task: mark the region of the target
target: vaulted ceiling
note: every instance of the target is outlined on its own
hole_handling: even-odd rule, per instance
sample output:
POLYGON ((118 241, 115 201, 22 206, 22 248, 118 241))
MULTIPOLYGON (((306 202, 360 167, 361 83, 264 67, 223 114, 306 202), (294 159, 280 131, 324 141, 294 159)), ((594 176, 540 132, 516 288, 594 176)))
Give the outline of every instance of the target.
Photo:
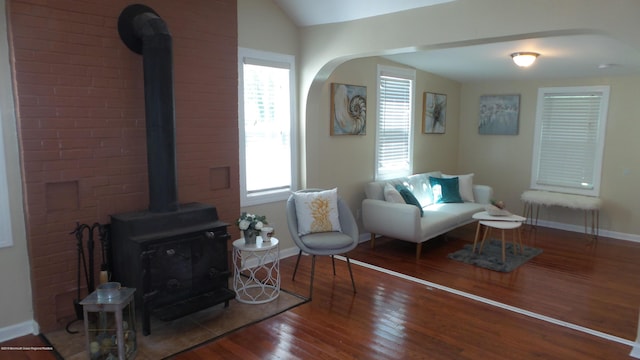
MULTIPOLYGON (((633 48, 611 37, 601 34, 576 34, 560 36, 541 36, 533 38, 512 39, 455 45, 447 48, 433 49, 389 56, 385 56, 391 60, 462 82, 490 80, 505 80, 543 78, 614 76, 619 75, 640 74, 640 49, 633 48), (525 69, 516 67, 511 61, 510 54, 519 51, 534 51, 541 54, 539 59, 532 67, 525 69)), ((298 26, 302 27, 355 20, 450 2, 455 0, 405 0, 401 1, 379 0, 273 0, 298 26)))

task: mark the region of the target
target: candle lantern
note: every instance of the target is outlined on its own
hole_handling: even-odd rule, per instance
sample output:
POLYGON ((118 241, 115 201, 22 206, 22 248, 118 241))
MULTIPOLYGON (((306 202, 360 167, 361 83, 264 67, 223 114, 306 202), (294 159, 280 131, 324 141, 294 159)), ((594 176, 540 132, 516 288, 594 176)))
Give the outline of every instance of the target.
POLYGON ((136 323, 134 299, 135 288, 121 288, 119 283, 105 283, 79 303, 83 306, 84 321, 87 349, 90 360, 126 360, 134 358, 137 350, 136 337, 136 323))

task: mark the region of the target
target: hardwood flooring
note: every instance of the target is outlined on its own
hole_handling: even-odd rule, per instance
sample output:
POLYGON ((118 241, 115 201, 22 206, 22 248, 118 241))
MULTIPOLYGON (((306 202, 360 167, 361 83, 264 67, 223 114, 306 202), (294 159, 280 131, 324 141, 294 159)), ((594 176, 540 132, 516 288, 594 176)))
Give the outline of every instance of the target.
MULTIPOLYGON (((182 360, 219 359, 629 359, 630 343, 636 339, 640 301, 640 244, 601 237, 597 242, 590 242, 581 234, 542 228, 527 233, 524 244, 543 248, 543 253, 511 273, 503 274, 450 260, 445 256, 473 240, 474 226, 467 226, 450 233, 448 237, 431 241, 424 245, 421 259, 415 260, 415 244, 383 238, 377 240, 375 249, 371 249, 368 242, 361 244, 350 255, 356 262, 352 265, 358 293, 353 293, 345 261, 336 261, 337 275, 333 276, 329 257, 317 257, 313 301, 175 357, 182 360), (387 269, 403 277, 359 265, 358 261, 387 269), (468 293, 471 298, 445 291, 431 283, 468 293), (498 302, 513 307, 496 306, 498 302)), ((295 282, 290 281, 296 257, 281 260, 282 288, 308 295, 311 258, 302 258, 295 282)), ((52 359, 56 357, 24 357, 24 359, 52 359)), ((0 359, 7 354, 0 350, 0 359)))
MULTIPOLYGON (((353 268, 358 292, 353 295, 345 262, 338 262, 337 277, 333 277, 329 258, 318 257, 313 301, 283 314, 176 357, 182 360, 225 359, 586 359, 627 359, 631 349, 629 345, 494 306, 354 264, 353 268)), ((420 260, 415 260, 415 244, 389 239, 378 239, 374 250, 365 242, 351 253, 351 258, 512 306, 573 324, 631 341, 635 340, 640 302, 640 244, 603 238, 593 244, 581 234, 542 228, 525 234, 525 244, 543 248, 543 253, 512 273, 502 274, 449 260, 446 256, 473 239, 475 227, 467 226, 449 234, 448 240, 438 239, 425 245, 420 260)), ((283 287, 307 293, 310 259, 302 262, 295 284, 285 275, 293 272, 294 258, 282 260, 283 287)))

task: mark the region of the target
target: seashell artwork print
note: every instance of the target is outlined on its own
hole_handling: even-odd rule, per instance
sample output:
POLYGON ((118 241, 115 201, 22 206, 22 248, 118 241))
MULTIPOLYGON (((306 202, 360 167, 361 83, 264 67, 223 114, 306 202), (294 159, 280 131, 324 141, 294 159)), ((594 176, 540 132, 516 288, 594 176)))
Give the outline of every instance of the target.
POLYGON ((366 135, 366 86, 349 85, 336 83, 331 83, 331 135, 366 135))

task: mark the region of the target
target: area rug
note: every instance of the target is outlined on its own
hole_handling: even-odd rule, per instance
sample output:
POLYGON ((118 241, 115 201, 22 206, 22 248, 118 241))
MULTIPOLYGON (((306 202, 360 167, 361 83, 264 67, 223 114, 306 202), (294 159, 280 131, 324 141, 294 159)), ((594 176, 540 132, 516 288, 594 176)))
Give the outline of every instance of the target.
MULTIPOLYGON (((137 350, 136 359, 163 359, 219 338, 227 334, 277 315, 309 301, 306 297, 281 289, 279 297, 273 301, 263 304, 246 304, 231 300, 228 308, 221 304, 172 321, 165 322, 151 317, 151 334, 143 337, 141 323, 137 323, 137 350)), ((88 359, 84 333, 84 326, 82 321, 76 321, 70 329, 79 331, 75 334, 70 334, 63 329, 53 332, 43 335, 61 358, 68 360, 88 359)))
POLYGON ((525 246, 523 248, 522 255, 518 250, 514 256, 513 249, 513 243, 506 243, 505 248, 506 254, 504 263, 502 260, 502 241, 494 239, 489 239, 485 244, 481 254, 476 253, 472 253, 473 244, 465 244, 464 248, 453 253, 448 254, 448 258, 491 270, 502 272, 510 272, 534 257, 542 253, 542 249, 525 246))

